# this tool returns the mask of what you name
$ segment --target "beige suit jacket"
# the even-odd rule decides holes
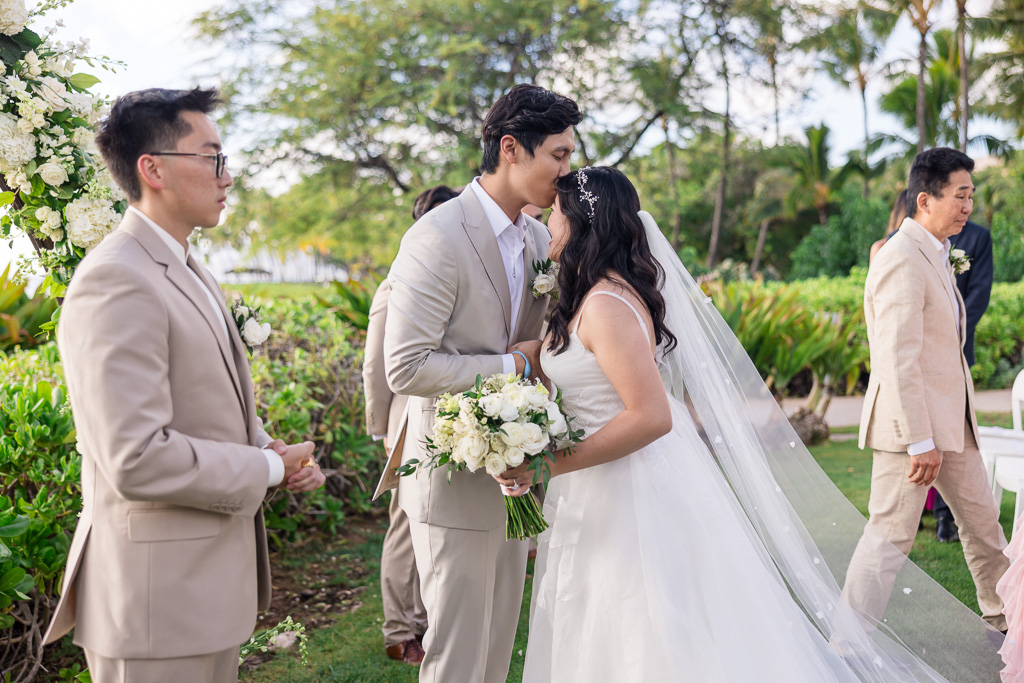
[[[397,487],[398,481],[394,468],[399,463],[391,461],[390,455],[402,449],[406,422],[402,419],[408,400],[406,396],[394,394],[387,382],[384,360],[384,334],[390,285],[386,278],[375,291],[370,311],[365,343],[362,374],[363,382],[367,433],[373,436],[386,434],[391,467],[387,467],[374,495],[375,499],[385,491]]]
[[[906,452],[907,445],[933,438],[938,451],[962,452],[965,444],[964,424],[967,417],[977,440],[977,427],[973,405],[973,381],[963,352],[966,324],[964,304],[956,287],[949,287],[950,277],[941,251],[937,251],[923,227],[911,219],[906,219],[898,231],[879,252],[871,266],[866,283],[864,303],[870,350],[871,373],[861,417],[859,446],[883,451]],[[952,304],[955,296],[960,318],[955,320]]]
[[[269,606],[271,581],[261,504],[267,493],[268,464],[260,449],[271,441],[257,417],[247,357],[227,308],[223,307],[230,339],[198,282],[145,221],[129,212],[120,227],[82,261],[64,301],[57,335],[82,456],[83,510],[70,548],[60,601],[45,639],[51,643],[75,627],[76,644],[110,658],[170,658],[215,652],[246,642],[255,626],[257,609]],[[210,274],[196,266],[208,288],[220,292]]]
[[[384,344],[387,379],[393,392],[410,396],[404,447],[390,462],[426,458],[425,441],[432,432],[435,397],[445,392],[459,393],[472,387],[478,374],[485,377],[503,371],[502,357],[510,343],[539,338],[550,298],[535,299],[530,291],[534,277],[533,260],[546,260],[549,240],[545,225],[528,217],[524,251],[525,275],[516,329],[511,329],[511,302],[505,268],[492,227],[471,187],[458,196],[426,214],[407,231],[389,275],[390,287]],[[475,473],[456,472],[448,483],[445,467],[430,473],[424,471],[401,479],[399,502],[412,520],[438,526],[474,530],[492,530],[503,526],[506,518],[499,486],[482,470]]]

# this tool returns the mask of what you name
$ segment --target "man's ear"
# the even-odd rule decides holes
[[[511,135],[504,135],[499,142],[500,150],[501,155],[509,165],[514,165],[516,162],[517,152],[521,149],[515,138]]]
[[[166,178],[166,169],[161,160],[151,155],[146,154],[139,157],[136,163],[136,168],[140,178],[140,182],[155,190],[160,190],[164,189]]]
[[[919,192],[916,199],[917,212],[928,212],[931,198],[926,192]]]

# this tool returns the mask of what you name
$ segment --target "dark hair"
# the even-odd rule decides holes
[[[891,211],[887,228],[882,238],[886,238],[893,232],[898,230],[904,219],[907,215],[907,203],[908,192],[905,188],[899,194],[895,202]]]
[[[113,178],[132,202],[141,198],[141,184],[137,174],[136,165],[140,156],[157,151],[172,151],[180,139],[191,132],[191,126],[179,115],[186,110],[209,114],[219,103],[218,92],[214,89],[176,90],[154,88],[127,93],[116,100],[108,116],[100,125],[96,138],[97,145]]]
[[[439,185],[423,191],[415,200],[412,211],[413,220],[417,220],[429,211],[447,201],[458,196],[458,193],[446,185]]]
[[[935,197],[942,197],[942,191],[949,182],[949,176],[958,170],[974,171],[974,161],[965,153],[949,148],[943,147],[925,151],[917,155],[911,167],[908,183],[907,206],[907,215],[912,218],[916,215],[918,195],[923,192]]]
[[[532,156],[535,150],[548,136],[560,133],[580,123],[582,115],[575,101],[535,85],[517,85],[495,102],[485,117],[482,134],[483,154],[481,165],[482,173],[493,173],[498,169],[500,153],[500,139],[509,134]]]
[[[561,253],[558,277],[559,299],[550,319],[551,345],[557,355],[567,349],[569,342],[569,323],[580,309],[586,294],[603,279],[609,279],[632,289],[646,306],[653,320],[655,340],[659,345],[665,340],[668,350],[676,345],[676,337],[664,324],[666,307],[659,288],[664,279],[664,271],[651,252],[642,221],[638,214],[641,207],[636,190],[624,174],[612,167],[590,167],[559,178],[556,185],[559,208],[568,221],[569,235]],[[581,174],[585,174],[587,191],[598,198],[592,204],[584,200],[580,185]]]

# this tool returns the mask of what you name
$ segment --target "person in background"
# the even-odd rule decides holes
[[[974,346],[975,328],[989,305],[993,278],[993,255],[991,235],[988,229],[969,220],[960,233],[950,237],[951,249],[962,249],[970,261],[970,268],[956,276],[956,285],[964,301],[966,312],[966,330],[963,352],[969,366],[973,366],[975,362]],[[933,488],[930,492],[926,507],[930,507],[937,522],[936,537],[939,542],[954,542],[960,540],[953,513],[939,492]],[[871,261],[885,242],[895,234],[906,215],[906,189],[899,194],[891,213],[886,237],[874,243],[871,248]]]
[[[423,658],[422,638],[427,629],[427,617],[420,593],[420,586],[407,515],[398,504],[398,489],[394,488],[389,507],[389,527],[384,539],[381,557],[381,589],[384,618],[382,629],[387,657],[413,665],[419,665]],[[362,375],[366,408],[365,412],[367,431],[376,440],[382,440],[387,458],[395,447],[401,448],[403,434],[397,434],[407,403],[407,397],[394,394],[388,385],[383,362],[384,331],[390,287],[386,278],[378,287],[374,295],[368,322]],[[422,192],[414,202],[412,214],[414,220],[418,220],[429,211],[457,195],[455,191],[443,184]]]

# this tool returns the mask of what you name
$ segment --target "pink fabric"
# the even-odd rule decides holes
[[[936,489],[933,486],[928,492],[925,504],[925,510],[933,510],[935,506],[935,501],[938,494]]]
[[[1024,580],[1024,561],[1021,556],[1024,552],[1024,530],[1020,529],[1022,518],[1015,523],[1018,528],[1004,553],[1011,561],[1010,567],[997,584],[996,590],[1003,602],[1008,631],[1003,644],[999,651],[1005,665],[1001,673],[1002,683],[1024,683],[1024,601],[1021,594],[1021,587]]]

